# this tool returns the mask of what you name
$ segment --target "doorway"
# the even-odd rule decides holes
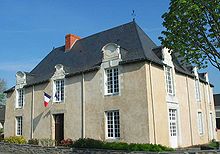
[[[55,136],[56,144],[59,145],[64,138],[64,114],[56,114],[54,115],[55,127]]]

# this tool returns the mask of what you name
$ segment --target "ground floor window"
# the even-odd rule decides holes
[[[217,111],[216,109],[216,128],[219,129],[220,129],[220,111],[219,110]]]
[[[16,119],[16,134],[17,136],[21,136],[22,134],[22,122],[23,124],[22,116],[17,116]]]
[[[107,138],[111,138],[115,139],[116,138],[120,138],[120,122],[119,111],[107,111],[106,113],[106,117],[107,127],[106,125],[107,129],[106,127],[107,131]]]
[[[203,117],[202,112],[198,112],[198,130],[200,135],[202,135],[204,133],[203,122]]]

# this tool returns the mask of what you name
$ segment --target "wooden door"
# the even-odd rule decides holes
[[[63,139],[64,139],[64,114],[56,114],[55,116],[54,114],[55,124],[55,139],[57,143],[58,146]]]

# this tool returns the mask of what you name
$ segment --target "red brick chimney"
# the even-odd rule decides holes
[[[69,51],[75,43],[76,41],[80,39],[80,37],[72,34],[67,34],[65,37],[65,51]]]

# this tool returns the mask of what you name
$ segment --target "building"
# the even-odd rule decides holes
[[[215,94],[213,95],[214,97],[214,101],[216,116],[216,127],[217,135],[217,139],[220,140],[220,94]]]
[[[81,39],[77,36],[72,34],[65,35],[65,45],[54,49],[29,73],[19,71],[16,75],[16,85],[12,88],[6,91],[7,95],[5,129],[6,127],[5,136],[22,135],[27,139],[34,138],[50,138],[59,141],[65,138],[69,138],[76,139],[85,137],[109,141],[120,141],[132,143],[153,143],[165,145],[173,147],[183,147],[193,145],[206,143],[210,140],[216,138],[215,127],[215,113],[213,99],[211,99],[212,93],[212,86],[209,82],[207,73],[198,73],[196,68],[188,64],[181,64],[179,59],[175,54],[171,54],[168,49],[156,45],[144,32],[134,21]],[[47,108],[43,105],[44,99],[44,92],[52,96]]]
[[[5,105],[0,105],[0,128],[3,128],[4,127],[5,117]]]

